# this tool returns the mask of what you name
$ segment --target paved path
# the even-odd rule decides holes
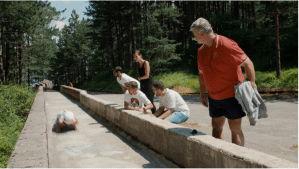
[[[288,160],[293,162],[298,163],[298,99],[290,99],[292,100],[272,101],[266,101],[266,105],[268,110],[269,117],[265,119],[261,119],[257,122],[257,126],[250,126],[247,116],[242,119],[242,128],[245,138],[245,146],[249,148],[255,149],[262,152]],[[208,109],[201,105],[200,97],[196,96],[184,96],[183,98],[187,103],[191,111],[191,115],[187,122],[182,125],[184,125],[210,135],[212,134],[211,119],[208,113]],[[102,99],[112,102],[116,103],[123,106],[124,100],[123,102],[124,94],[111,94],[95,92],[87,92],[90,94]],[[230,130],[229,129],[227,121],[224,127],[225,137],[225,141],[231,142]],[[159,105],[159,100],[156,96],[153,103],[158,107]]]
[[[94,116],[79,103],[57,91],[49,90],[44,92],[45,100],[45,106],[47,123],[49,168],[112,168],[163,168],[165,167],[170,168],[177,167],[177,166],[160,155],[149,149],[127,135],[116,127],[112,126],[105,120]],[[60,133],[56,133],[52,131],[53,125],[60,110],[65,109],[73,111],[78,121],[78,129]]]

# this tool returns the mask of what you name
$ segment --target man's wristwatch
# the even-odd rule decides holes
[[[143,110],[146,111],[146,110],[143,106]]]

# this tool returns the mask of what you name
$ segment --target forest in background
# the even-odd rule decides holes
[[[270,1],[128,1],[124,2],[110,1],[90,1],[86,14],[90,19],[78,20],[78,14],[73,10],[68,24],[60,31],[49,25],[52,19],[61,20],[60,13],[65,11],[58,11],[48,2],[18,1],[20,2],[0,2],[0,70],[1,82],[6,83],[28,84],[39,81],[45,78],[51,80],[56,84],[66,84],[70,82],[78,86],[94,81],[102,81],[112,75],[111,69],[116,66],[121,66],[126,73],[136,76],[136,63],[134,63],[132,53],[137,49],[141,50],[145,59],[150,61],[152,74],[157,75],[167,72],[183,71],[192,74],[197,74],[197,49],[201,46],[191,38],[190,25],[199,17],[203,17],[210,21],[215,33],[225,36],[237,42],[254,63],[257,71],[266,72],[276,70],[275,11],[278,10],[279,27],[280,57],[282,69],[298,68],[298,1],[280,1],[276,2]],[[52,36],[58,36],[58,42]]]

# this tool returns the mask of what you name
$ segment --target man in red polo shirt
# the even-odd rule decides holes
[[[205,18],[200,18],[191,25],[190,30],[199,44],[203,44],[198,51],[198,58],[199,80],[201,97],[201,101],[204,106],[209,108],[209,114],[212,118],[212,135],[216,138],[224,139],[223,126],[227,117],[232,136],[232,142],[240,146],[244,146],[244,138],[241,126],[242,117],[246,115],[242,110],[241,106],[235,98],[234,86],[244,81],[244,77],[242,73],[241,66],[244,67],[247,79],[251,82],[253,89],[255,85],[255,72],[253,63],[239,46],[236,42],[223,36],[213,33],[213,30],[209,22]],[[209,93],[208,95],[209,105],[205,94],[205,89],[208,89]]]

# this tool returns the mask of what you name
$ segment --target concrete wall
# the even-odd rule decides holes
[[[143,143],[149,146],[153,149],[163,154],[168,158],[172,160],[180,166],[188,168],[202,168],[206,167],[211,168],[259,168],[263,167],[270,168],[297,168],[298,164],[251,149],[245,147],[241,147],[231,143],[222,140],[216,139],[211,136],[204,133],[197,133],[197,135],[191,135],[191,129],[186,127],[148,116],[136,111],[126,110],[121,106],[95,97],[88,94],[84,91],[66,86],[61,86],[61,91],[79,100],[81,104],[90,109],[93,113],[106,119]]]
[[[79,101],[80,99],[80,92],[84,90],[82,90],[78,89],[63,85],[60,86],[60,91],[64,93],[66,93],[70,96],[71,96],[77,100]]]
[[[29,114],[23,129],[20,134],[17,142],[14,148],[14,150],[7,165],[7,168],[48,168],[48,150],[46,122],[46,118],[44,108],[44,97],[43,88],[44,87],[40,86],[37,93],[33,103]]]

